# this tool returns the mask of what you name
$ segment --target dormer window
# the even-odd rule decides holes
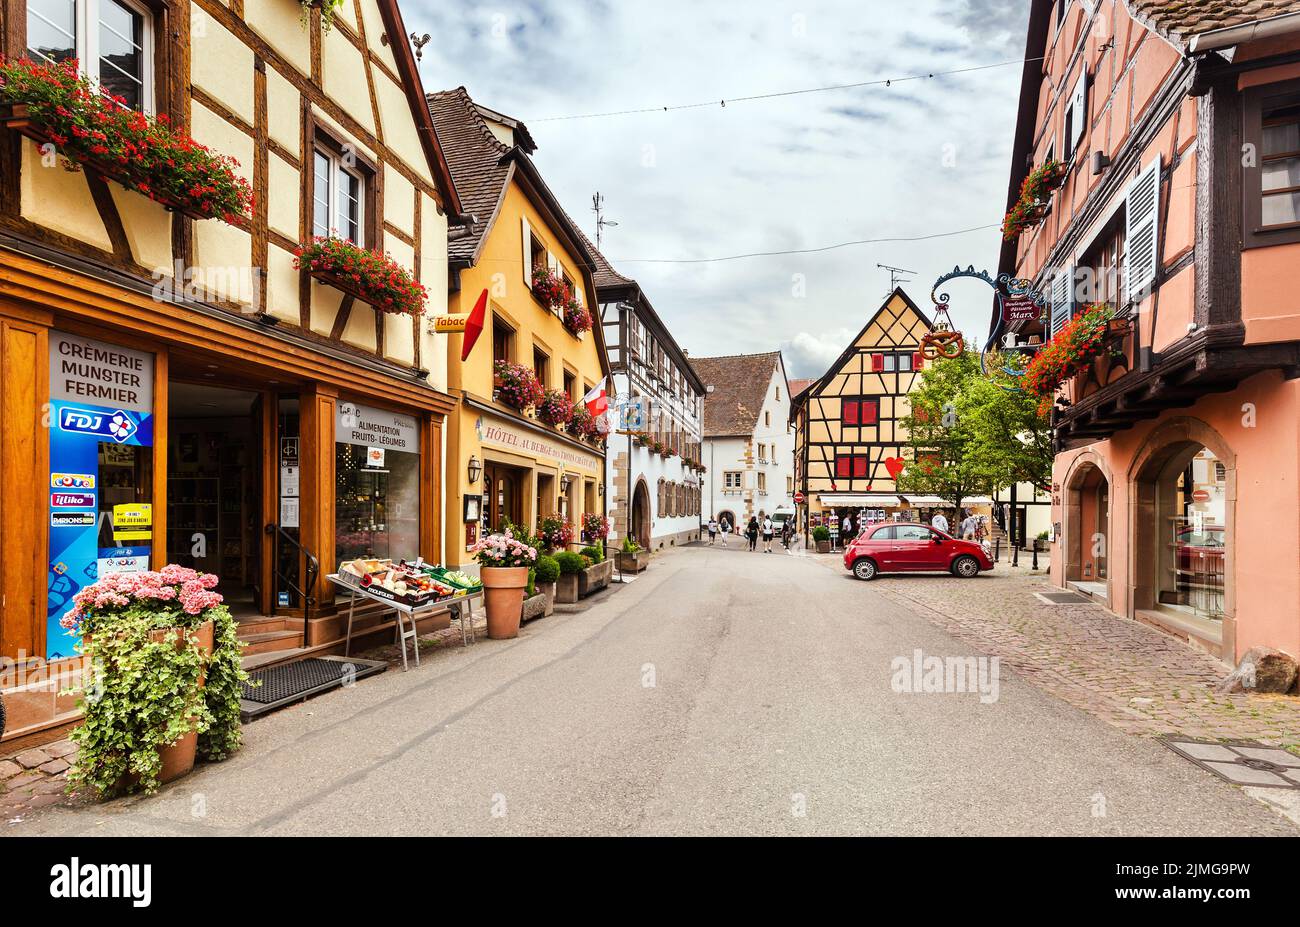
[[[123,99],[128,108],[145,111],[152,111],[152,17],[147,9],[129,0],[27,0],[27,53],[33,60],[56,63],[77,59],[84,73],[108,94]]]

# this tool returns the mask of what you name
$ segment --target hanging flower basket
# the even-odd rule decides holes
[[[591,439],[599,436],[596,419],[583,404],[579,403],[574,405],[571,419],[568,426],[569,433],[581,439]]]
[[[558,428],[567,425],[573,417],[574,404],[567,394],[559,390],[550,389],[545,391],[543,399],[536,409],[537,418],[544,423]]]
[[[494,364],[494,377],[495,399],[518,411],[534,408],[544,400],[545,393],[533,370],[523,365],[498,360]]]
[[[591,512],[584,515],[582,519],[582,529],[584,537],[589,541],[604,540],[608,538],[610,527],[609,518],[599,513]]]
[[[562,308],[571,297],[569,289],[560,277],[546,268],[538,268],[533,271],[532,278],[532,290],[535,297],[549,310]]]
[[[228,156],[218,155],[169,124],[165,113],[153,118],[126,107],[126,100],[101,93],[87,78],[79,74],[76,61],[51,64],[22,59],[0,62],[0,123],[42,145],[51,143],[64,158],[98,175],[144,195],[170,209],[196,220],[218,218],[232,225],[246,220],[254,202],[249,182],[237,174],[238,162]]]
[[[1050,196],[1063,182],[1067,173],[1066,165],[1055,159],[1050,159],[1029,173],[1022,183],[1018,200],[1005,217],[1002,228],[1004,239],[1009,241],[1017,237],[1025,231],[1039,224],[1045,216]]]
[[[417,316],[423,314],[427,293],[426,289],[388,255],[363,248],[347,240],[331,236],[314,238],[311,244],[298,248],[294,268],[307,270],[310,276],[382,311]]]
[[[1113,310],[1105,304],[1094,304],[1074,316],[1043,346],[1034,354],[1021,378],[1021,387],[1040,398],[1040,413],[1049,409],[1057,388],[1071,377],[1085,370],[1092,361],[1106,352],[1109,341],[1110,323],[1113,319]]]

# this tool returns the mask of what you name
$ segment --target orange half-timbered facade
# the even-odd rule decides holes
[[[790,415],[795,425],[795,485],[805,499],[798,507],[800,523],[806,532],[822,524],[836,531],[845,514],[868,518],[890,517],[903,506],[894,481],[907,449],[907,432],[898,422],[908,414],[907,395],[916,383],[921,367],[921,338],[932,329],[931,322],[902,290],[896,288],[827,372],[801,392],[793,401]]]
[[[75,659],[75,643],[58,625],[74,594],[104,572],[181,564],[215,574],[253,652],[297,654],[341,648],[344,622],[324,575],[352,557],[433,557],[442,544],[443,422],[455,405],[447,393],[447,346],[428,319],[446,310],[448,225],[460,223],[460,204],[429,116],[406,29],[394,0],[344,0],[325,30],[319,9],[290,0],[4,0],[4,58],[44,64],[66,62],[146,118],[159,118],[215,153],[231,157],[254,197],[245,214],[205,219],[147,196],[92,158],[77,159],[13,105],[0,112],[0,524],[0,665],[19,669],[0,677],[10,714],[7,738],[31,737],[72,717],[72,700],[58,696],[57,675]],[[295,265],[295,252],[320,236],[382,254],[429,293],[423,312],[384,310],[375,291]],[[361,634],[390,633],[376,615],[357,624]]]

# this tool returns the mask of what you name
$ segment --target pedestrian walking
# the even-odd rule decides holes
[[[847,548],[852,539],[852,530],[853,524],[850,515],[846,513],[843,517],[841,525],[841,536],[843,546]]]
[[[949,527],[947,519],[941,512],[937,512],[932,518],[931,523],[932,527],[941,532],[947,534]]]
[[[728,547],[727,543],[728,537],[731,532],[732,528],[731,522],[724,516],[721,521],[720,526],[721,539],[723,548]]]
[[[765,516],[761,526],[765,553],[772,553],[772,544],[774,533],[774,526],[770,516]]]
[[[961,535],[963,540],[974,540],[978,524],[978,519],[972,512],[961,522]]]
[[[747,526],[746,534],[748,541],[748,548],[751,553],[756,550],[759,531],[759,524],[757,516],[752,516]]]
[[[781,533],[783,543],[786,550],[790,549],[793,532],[792,521],[788,519],[783,522]]]
[[[713,547],[717,536],[719,526],[716,519],[711,518],[708,523],[707,528],[709,539],[709,545]]]

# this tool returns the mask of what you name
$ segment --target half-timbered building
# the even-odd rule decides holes
[[[441,542],[443,423],[454,404],[446,392],[446,337],[435,335],[418,312],[383,311],[380,298],[343,278],[295,267],[295,251],[322,236],[385,254],[429,292],[428,314],[445,308],[448,228],[461,209],[430,119],[405,25],[394,0],[344,0],[324,29],[321,4],[272,0],[13,0],[3,5],[4,58],[44,65],[80,61],[81,74],[115,96],[137,125],[164,118],[182,159],[194,154],[190,139],[225,157],[253,192],[252,205],[214,218],[141,182],[123,183],[126,159],[68,155],[70,141],[35,118],[26,101],[7,96],[0,139],[0,362],[4,377],[0,430],[0,654],[19,669],[4,678],[10,737],[24,737],[72,718],[74,699],[56,694],[76,643],[58,624],[76,592],[104,573],[178,563],[216,574],[253,653],[341,650],[345,622],[323,577],[346,558],[433,556]],[[361,636],[392,633],[373,615],[357,624]],[[203,197],[202,182],[181,196]]]
[[[916,507],[898,495],[895,479],[907,454],[907,434],[898,421],[908,415],[907,395],[917,380],[922,365],[921,340],[933,324],[900,287],[895,289],[828,370],[799,393],[789,411],[795,427],[795,485],[804,497],[797,516],[805,537],[816,526],[825,525],[838,535],[840,522],[846,514],[863,519],[892,518],[896,512],[919,512],[922,506],[939,504],[938,500],[918,499]]]

